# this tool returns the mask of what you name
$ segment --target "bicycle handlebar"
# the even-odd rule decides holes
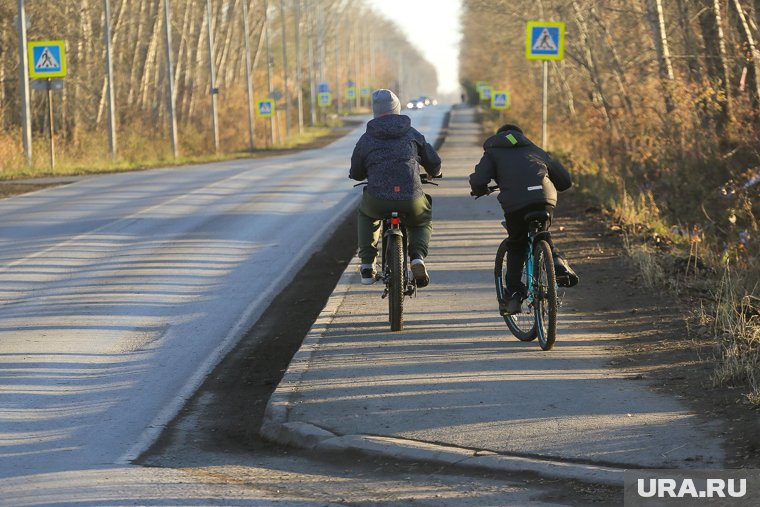
[[[428,184],[436,186],[440,185],[436,183],[427,179],[429,178],[433,179],[438,179],[443,178],[443,173],[438,174],[440,175],[430,177],[427,173],[419,173],[420,179],[422,184]],[[360,186],[367,185],[369,181],[362,181],[352,186],[354,187]]]
[[[499,185],[493,185],[491,186],[487,186],[487,193],[482,195],[478,195],[471,191],[470,195],[475,197],[476,200],[484,195],[489,195],[500,188]]]

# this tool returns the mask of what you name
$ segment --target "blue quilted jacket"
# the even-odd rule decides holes
[[[365,132],[356,144],[351,159],[350,178],[359,181],[368,180],[367,192],[375,198],[394,201],[415,199],[424,195],[419,176],[421,166],[430,176],[438,176],[441,171],[441,161],[435,150],[425,139],[423,135],[411,126],[411,119],[405,115],[390,114],[369,121]]]

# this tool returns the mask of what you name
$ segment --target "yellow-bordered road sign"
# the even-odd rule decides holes
[[[565,24],[562,22],[531,21],[527,23],[526,34],[526,58],[530,60],[560,60],[564,59],[564,42]]]
[[[29,61],[29,74],[32,79],[46,78],[60,78],[66,76],[66,63],[64,41],[58,40],[56,41],[40,41],[28,42],[27,46]]]
[[[499,110],[503,110],[508,109],[510,104],[509,97],[509,92],[505,90],[494,90],[491,95],[491,109]]]
[[[322,93],[318,93],[318,106],[321,107],[329,107],[332,103],[332,94],[329,92],[320,92]]]
[[[273,99],[264,99],[257,101],[257,114],[259,117],[263,117],[267,118],[273,116],[275,109],[275,103]]]
[[[492,87],[487,85],[484,85],[479,88],[479,95],[481,100],[489,100],[491,97],[493,89]]]

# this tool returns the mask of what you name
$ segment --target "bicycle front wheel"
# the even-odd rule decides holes
[[[537,336],[537,328],[534,316],[531,309],[524,305],[520,313],[512,315],[503,315],[504,320],[508,328],[515,337],[522,341],[533,341]],[[495,261],[494,274],[496,288],[497,298],[500,307],[505,306],[510,295],[506,292],[506,261],[508,238],[502,241],[498,248]],[[523,271],[523,284],[527,287],[526,278],[526,270],[524,266]]]
[[[551,250],[548,243],[543,240],[539,240],[534,247],[535,268],[536,268],[534,285],[536,297],[534,308],[538,332],[539,344],[542,350],[550,350],[556,341],[557,311],[558,307],[556,277]]]
[[[403,328],[403,313],[404,281],[405,277],[404,268],[403,237],[395,234],[388,237],[388,261],[387,268],[389,272],[388,288],[389,290],[389,315],[391,327],[391,331],[401,331]]]

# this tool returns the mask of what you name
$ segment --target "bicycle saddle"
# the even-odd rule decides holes
[[[529,213],[525,215],[524,219],[527,223],[535,220],[542,222],[546,222],[550,220],[550,216],[549,212],[545,211],[535,211]]]

